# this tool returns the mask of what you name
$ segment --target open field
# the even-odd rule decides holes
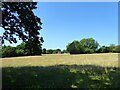
[[[104,54],[86,54],[76,55],[62,54],[50,55],[36,56],[18,57],[10,58],[6,58],[2,59],[3,77],[3,88],[57,88],[61,87],[70,88],[120,88],[120,68],[118,68],[118,54],[111,53],[108,53]]]
[[[105,54],[83,54],[79,55],[81,54],[76,55],[62,54],[50,54],[52,55],[47,54],[42,56],[28,56],[20,57],[6,58],[2,59],[2,66],[5,67],[18,67],[23,66],[21,67],[26,66],[44,66],[59,65],[59,64],[72,65],[74,64],[81,65],[89,64],[93,65],[108,66],[117,67],[118,65],[118,54],[112,53],[107,53]]]

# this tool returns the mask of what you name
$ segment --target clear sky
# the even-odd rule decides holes
[[[101,45],[119,44],[118,43],[118,3],[112,2],[111,3],[107,2],[84,2],[86,3],[80,2],[75,2],[77,3],[69,2],[39,2],[37,6],[38,8],[35,10],[34,11],[37,16],[41,18],[43,24],[42,27],[43,29],[39,32],[41,32],[41,35],[44,39],[43,48],[50,49],[54,49],[58,48],[62,49],[66,49],[66,45],[74,40],[80,40],[84,38],[89,38],[91,37],[95,39]]]

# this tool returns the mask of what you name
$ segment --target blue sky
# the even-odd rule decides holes
[[[118,44],[118,4],[114,2],[108,3],[110,2],[84,2],[86,3],[80,2],[75,2],[77,3],[69,2],[39,2],[37,6],[38,8],[35,10],[34,11],[37,16],[41,18],[43,24],[42,27],[43,29],[39,32],[41,32],[41,35],[44,39],[43,48],[50,49],[57,49],[55,48],[65,49],[67,44],[73,41],[74,40],[79,40],[79,41],[84,38],[89,38],[91,37],[95,39],[101,45],[107,45],[114,44]]]

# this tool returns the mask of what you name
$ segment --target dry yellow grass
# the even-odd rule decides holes
[[[4,58],[1,60],[0,61],[1,63],[2,61],[2,67],[14,67],[29,66],[46,66],[57,65],[61,64],[70,65],[74,64],[81,65],[89,64],[96,65],[112,67],[118,67],[118,54],[116,53],[107,53],[105,54],[82,54],[76,55],[62,54],[58,54],[48,55],[48,54],[40,56],[28,56],[20,57],[8,58]]]

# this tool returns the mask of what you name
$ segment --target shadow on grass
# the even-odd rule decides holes
[[[106,68],[98,66],[90,65],[57,65],[55,66],[50,66],[44,67],[40,66],[28,67],[7,67],[2,69],[3,73],[2,74],[3,84],[3,88],[120,88],[120,68],[115,68],[109,67],[111,68]]]

